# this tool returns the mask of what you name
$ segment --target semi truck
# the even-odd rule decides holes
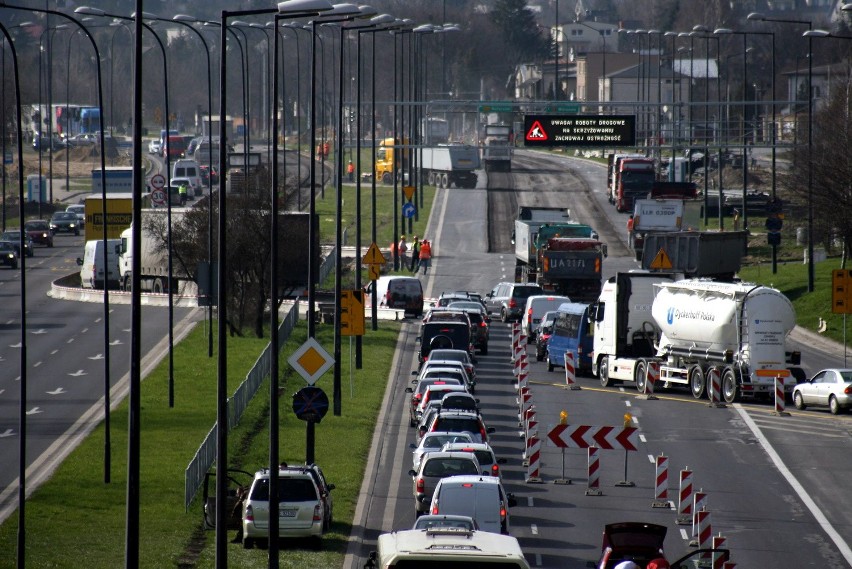
[[[639,391],[645,391],[649,363],[659,364],[659,384],[664,387],[680,385],[688,388],[696,399],[707,395],[710,376],[718,374],[721,389],[717,396],[728,403],[744,398],[769,398],[775,391],[775,377],[784,377],[785,393],[791,393],[794,383],[805,379],[804,371],[799,367],[800,353],[786,350],[786,338],[795,325],[795,313],[790,301],[777,290],[761,285],[738,282],[720,282],[704,279],[682,279],[679,273],[619,272],[604,284],[598,300],[592,304],[590,314],[595,323],[593,373],[604,387],[615,381],[635,384]]]
[[[563,221],[547,221],[539,218],[554,218],[557,214],[564,215],[565,210],[541,209],[537,216],[535,211],[528,212],[533,219],[516,219],[514,237],[516,252],[516,282],[536,282],[545,290],[567,296],[576,301],[589,301],[594,299],[600,290],[602,262],[606,254],[606,245],[599,241],[597,234],[590,226],[567,220],[563,217]]]
[[[632,211],[634,204],[634,200],[646,197],[650,192],[655,180],[655,166],[652,159],[644,158],[625,157],[617,159],[613,164],[614,170],[610,192],[610,201],[615,205],[617,212]]]
[[[473,146],[461,144],[442,144],[434,147],[422,149],[421,160],[421,171],[424,179],[431,185],[443,188],[454,186],[458,188],[475,188],[477,181],[476,169],[480,168],[480,159],[477,149]]]
[[[512,136],[512,129],[511,125],[501,123],[485,124],[482,152],[482,160],[483,166],[486,171],[502,171],[506,172],[511,171],[511,162],[513,153]]]
[[[673,232],[698,230],[702,212],[703,202],[697,200],[697,186],[693,183],[669,182],[655,182],[646,198],[638,198],[634,200],[633,213],[633,234],[627,246],[634,251],[635,260],[642,261],[645,235],[651,232]]]
[[[423,144],[428,145],[432,145],[446,143],[449,141],[449,124],[446,119],[437,117],[424,117],[421,121],[421,132],[423,139]]]

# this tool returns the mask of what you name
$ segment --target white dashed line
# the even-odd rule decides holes
[[[530,527],[532,535],[538,535],[538,529],[536,524],[532,524]]]

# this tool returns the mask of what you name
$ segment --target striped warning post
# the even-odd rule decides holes
[[[708,549],[712,547],[712,531],[710,513],[707,509],[703,509],[695,513],[698,521],[698,532],[697,536],[698,540],[698,547],[701,549]],[[710,555],[702,554],[702,558]]]
[[[569,350],[565,352],[564,358],[565,372],[565,379],[567,387],[571,390],[581,390],[581,387],[576,382],[576,370],[574,352]]]
[[[727,560],[727,554],[723,552],[714,552],[712,555],[712,569],[723,569]],[[724,537],[719,533],[712,538],[712,549],[722,549],[726,548],[727,539]]]
[[[535,432],[537,423],[537,420],[535,416],[536,410],[535,405],[531,405],[524,413],[521,418],[522,424],[522,429],[519,433],[519,436],[525,439],[528,437],[530,432]]]
[[[518,379],[517,383],[519,392],[523,387],[527,387],[528,383],[528,374],[525,370],[518,374]]]
[[[519,343],[516,349],[514,358],[513,375],[518,376],[522,368],[528,365],[526,349],[522,343],[525,342],[526,335],[521,334],[519,337]]]
[[[677,525],[690,525],[692,522],[693,488],[692,479],[692,472],[686,468],[680,471],[679,484],[679,500],[678,513],[676,521]]]
[[[599,471],[599,448],[592,446],[588,448],[588,484],[584,495],[591,496],[599,496],[603,494],[600,488]]]
[[[775,409],[773,414],[779,416],[789,416],[790,414],[785,411],[785,379],[782,375],[775,376]]]
[[[658,400],[654,393],[655,384],[659,378],[660,374],[660,366],[658,362],[648,362],[646,376],[644,395],[647,400]]]
[[[723,564],[723,569],[736,569],[737,565],[736,563],[731,561],[728,561]]]
[[[694,493],[693,504],[693,516],[692,535],[697,536],[697,524],[698,526],[697,515],[698,511],[707,508],[707,494],[700,490]]]
[[[526,444],[527,450],[526,455],[528,460],[527,475],[525,481],[527,483],[540,483],[542,482],[539,471],[540,467],[540,440],[538,439],[537,432],[533,432],[527,439]]]
[[[517,347],[519,339],[520,331],[520,324],[516,322],[512,324],[511,340],[511,344],[510,361],[514,362],[517,352]]]
[[[526,409],[532,404],[531,401],[532,395],[529,386],[524,386],[520,391],[518,400],[519,406],[518,410],[519,422],[519,426],[522,426],[522,422]]]
[[[721,380],[719,372],[716,368],[709,368],[707,376],[708,395],[710,400],[709,407],[717,407],[721,408],[726,407],[721,401]]]
[[[652,504],[652,508],[664,508],[669,506],[668,499],[668,457],[662,454],[656,457],[655,498]]]

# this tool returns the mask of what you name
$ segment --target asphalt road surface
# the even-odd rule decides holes
[[[527,483],[527,470],[522,465],[524,439],[519,436],[518,409],[510,361],[510,326],[493,319],[488,356],[479,356],[477,393],[486,425],[497,428],[490,440],[497,454],[509,460],[502,470],[506,487],[519,501],[511,511],[511,534],[518,538],[532,567],[579,569],[593,566],[599,557],[603,524],[621,521],[644,521],[667,525],[666,551],[671,559],[691,551],[692,526],[676,524],[679,470],[691,470],[694,488],[706,493],[712,533],[723,535],[739,567],[844,567],[852,565],[852,502],[846,489],[850,471],[852,420],[849,416],[832,416],[825,411],[790,411],[790,416],[778,416],[771,405],[739,403],[722,408],[711,407],[682,390],[662,391],[654,401],[639,395],[632,386],[602,388],[594,378],[579,377],[580,391],[566,390],[563,372],[549,372],[531,357],[530,382],[540,433],[550,432],[564,409],[571,425],[622,427],[626,414],[640,433],[638,452],[602,451],[600,465],[601,496],[587,495],[587,451],[542,445],[540,472],[542,484]],[[624,247],[626,214],[617,214],[604,197],[604,168],[594,163],[518,150],[511,174],[494,173],[472,190],[443,190],[438,193],[427,233],[435,244],[434,268],[423,282],[427,296],[436,297],[443,291],[476,290],[486,294],[498,281],[513,280],[515,262],[509,238],[517,204],[570,207],[573,219],[593,225],[610,247],[604,266],[605,277],[637,266]],[[415,431],[408,426],[406,385],[417,363],[414,351],[418,322],[404,324],[356,515],[354,535],[345,568],[360,568],[381,532],[411,528],[414,518],[409,444],[415,441]],[[843,349],[794,332],[806,372],[843,364]],[[668,456],[668,507],[656,508],[655,456]],[[572,484],[554,484],[563,477]],[[487,210],[488,224],[481,220]]]

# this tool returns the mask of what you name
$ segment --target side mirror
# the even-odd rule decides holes
[[[418,375],[419,372],[415,370],[414,369],[411,373],[411,375],[415,376]]]
[[[505,458],[501,458],[497,459],[497,464],[507,464],[508,460]]]
[[[517,501],[514,495],[514,494],[509,493],[508,495],[507,493],[507,501],[508,507],[516,507],[517,505]]]
[[[417,445],[413,443],[410,443],[409,446],[410,449],[416,449],[417,447]]]
[[[405,387],[405,392],[408,393],[413,393],[413,388],[409,387],[407,387],[406,389]]]
[[[77,257],[76,262],[78,266],[82,266],[83,264],[83,260],[82,258],[78,258]]]
[[[487,435],[488,434],[491,434],[496,432],[496,428],[492,427],[488,427],[486,430]]]
[[[415,470],[411,469],[408,472],[409,475],[413,477],[417,475],[417,472]]]

